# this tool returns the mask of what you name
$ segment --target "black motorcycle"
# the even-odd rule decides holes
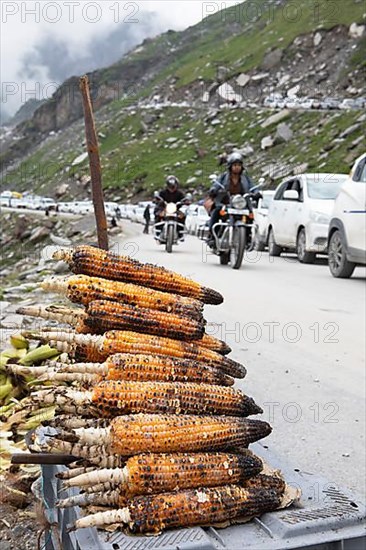
[[[255,204],[258,199],[258,190],[260,185],[250,188],[249,192],[243,195],[235,195],[231,197],[229,205],[222,205],[219,215],[219,221],[212,226],[212,233],[215,243],[213,247],[213,252],[219,256],[221,265],[226,265],[230,262],[232,269],[238,269],[241,267],[245,250],[250,251],[253,247],[253,232],[254,210]]]
[[[186,205],[187,203],[186,199],[177,203],[167,203],[160,197],[161,212],[160,213],[161,220],[154,223],[154,237],[157,242],[164,245],[168,253],[171,253],[174,245],[184,241],[185,219],[184,213],[180,210],[182,206]]]

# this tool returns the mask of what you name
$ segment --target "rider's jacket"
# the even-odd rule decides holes
[[[249,175],[243,172],[240,177],[239,182],[238,189],[233,192],[233,189],[230,189],[230,172],[228,171],[219,176],[210,189],[209,194],[211,197],[215,199],[215,205],[218,206],[221,204],[229,204],[230,200],[230,195],[235,194],[244,194],[248,192],[250,188],[254,185]]]

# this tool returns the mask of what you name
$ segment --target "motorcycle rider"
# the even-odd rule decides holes
[[[185,197],[184,193],[178,189],[179,185],[179,181],[177,177],[173,175],[169,175],[166,179],[166,185],[165,189],[160,192],[155,194],[155,199],[157,203],[154,212],[155,219],[155,223],[159,223],[162,219],[165,211],[165,203],[175,203],[182,202]],[[184,214],[180,212],[181,223],[185,224],[185,218]]]
[[[214,202],[210,212],[209,231],[207,242],[209,246],[215,246],[215,240],[212,231],[213,225],[219,221],[219,213],[223,204],[230,204],[230,196],[239,194],[242,195],[249,192],[250,188],[254,186],[253,182],[249,176],[244,170],[244,164],[242,154],[235,152],[230,154],[227,160],[227,171],[220,175],[213,184],[209,191],[209,196]]]

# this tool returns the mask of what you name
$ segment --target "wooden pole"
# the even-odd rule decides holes
[[[107,222],[105,213],[102,184],[101,170],[98,141],[95,126],[89,87],[89,81],[86,75],[80,78],[80,88],[82,93],[85,125],[85,131],[87,147],[89,157],[89,161],[92,189],[92,197],[97,229],[98,245],[100,249],[108,250],[108,245]]]

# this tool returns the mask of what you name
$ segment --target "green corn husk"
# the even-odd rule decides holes
[[[10,336],[10,340],[11,344],[14,348],[18,350],[21,349],[28,349],[29,347],[29,342],[24,336],[19,333]]]
[[[60,354],[60,352],[46,344],[32,350],[27,353],[18,363],[21,365],[31,365],[43,361],[47,359],[54,358]]]

